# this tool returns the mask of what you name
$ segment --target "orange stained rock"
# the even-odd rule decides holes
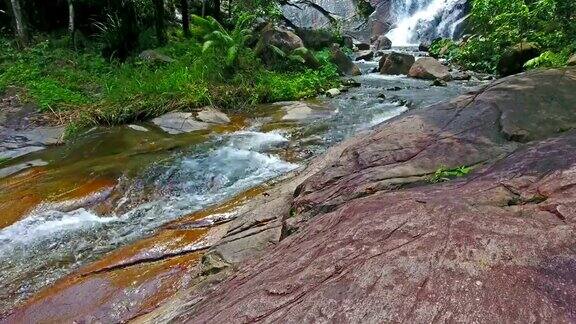
[[[79,275],[62,279],[54,285],[42,291],[6,318],[6,323],[57,323],[80,322],[124,322],[130,319],[149,312],[186,285],[190,280],[200,257],[199,253],[192,253],[148,263],[137,264],[132,266],[85,276]]]
[[[50,173],[44,168],[33,168],[17,175],[0,180],[0,229],[12,224],[31,211],[41,203],[53,203],[79,199],[104,189],[112,187],[116,185],[116,181],[108,178],[95,178],[86,180],[70,177],[58,177],[55,180]]]
[[[158,259],[165,258],[192,250],[192,245],[202,239],[208,231],[208,229],[196,229],[192,230],[163,230],[151,237],[140,240],[132,244],[114,251],[101,259],[83,268],[79,272],[80,275],[86,275],[126,266],[132,264],[144,262],[148,262]]]

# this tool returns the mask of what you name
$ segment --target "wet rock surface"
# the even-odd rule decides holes
[[[423,79],[432,79],[430,80],[439,79],[445,81],[450,81],[452,77],[448,68],[435,59],[430,57],[425,57],[417,60],[412,66],[409,71],[408,75],[411,77]]]
[[[204,211],[172,223],[149,239],[137,242],[83,269],[41,293],[5,318],[6,322],[27,322],[45,319],[62,322],[81,321],[192,322],[301,321],[424,321],[443,320],[483,322],[537,318],[550,321],[574,320],[574,250],[573,204],[576,179],[576,158],[573,153],[576,143],[574,106],[576,102],[576,69],[538,72],[502,79],[482,90],[446,103],[413,111],[337,145],[286,180],[273,183],[239,196],[233,204],[207,213],[215,215],[206,220]],[[426,178],[440,167],[454,167],[464,165],[476,167],[468,178],[439,185],[429,185]],[[218,225],[208,230],[203,227],[209,222]]]
[[[543,321],[570,322],[576,320],[576,285],[574,281],[576,216],[572,206],[576,200],[576,132],[567,130],[574,128],[576,97],[576,69],[530,73],[501,80],[479,92],[400,117],[381,126],[372,134],[347,141],[313,163],[305,176],[290,182],[290,187],[305,178],[292,197],[279,195],[267,213],[266,224],[279,224],[270,215],[274,209],[294,233],[284,233],[283,239],[256,258],[241,264],[238,272],[222,283],[202,292],[189,290],[140,319],[144,322],[155,320],[183,322],[219,322],[276,321],[291,322],[328,321],[361,322],[401,321],[430,322],[435,320],[464,322],[525,321],[536,318]],[[476,165],[474,173],[463,179],[436,185],[428,185],[423,178],[440,166]],[[550,93],[545,84],[555,88],[555,103],[540,103],[544,93]],[[268,205],[260,204],[260,211]]]

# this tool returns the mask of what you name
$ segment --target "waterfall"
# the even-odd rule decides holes
[[[461,31],[461,26],[468,11],[467,0],[392,0],[389,17],[394,17],[395,23],[392,24],[393,28],[387,34],[394,46],[401,46],[414,45],[426,40],[430,41],[438,37],[451,38],[457,38]]]

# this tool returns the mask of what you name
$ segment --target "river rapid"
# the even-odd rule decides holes
[[[188,134],[170,135],[149,123],[140,124],[148,131],[126,127],[100,128],[91,130],[72,143],[32,153],[0,166],[0,172],[16,165],[32,165],[25,170],[0,177],[0,265],[0,313],[7,311],[16,304],[65,275],[113,250],[150,235],[167,223],[227,200],[240,193],[304,167],[310,159],[320,154],[334,144],[408,111],[452,98],[477,86],[480,82],[452,81],[445,87],[431,87],[430,81],[411,79],[404,76],[386,76],[371,72],[379,63],[360,61],[364,75],[355,78],[362,86],[350,89],[335,98],[320,97],[309,103],[314,113],[296,120],[286,120],[282,104],[264,105],[246,114],[233,115],[231,124]]]

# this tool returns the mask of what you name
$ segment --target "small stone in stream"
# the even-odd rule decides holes
[[[350,99],[351,100],[357,100],[359,99],[355,96],[351,96]]]
[[[342,85],[337,89],[342,93],[347,92],[349,91],[349,87],[344,85]]]
[[[342,84],[349,87],[360,87],[361,85],[362,84],[354,79],[350,78],[351,79],[346,79],[342,81]]]
[[[231,122],[230,118],[224,113],[212,107],[206,107],[197,113],[196,118],[200,121],[213,124],[227,124]]]
[[[431,44],[431,42],[429,41],[424,41],[419,44],[418,50],[422,52],[428,52],[430,48]]]
[[[142,126],[133,124],[129,124],[131,125],[127,125],[127,127],[133,130],[141,132],[148,132],[148,129]]]
[[[435,79],[431,84],[431,86],[447,87],[445,86],[447,86],[447,82],[443,80],[439,79]]]
[[[335,88],[331,89],[330,88],[327,92],[326,90],[326,96],[333,98],[341,94],[341,91]]]
[[[471,78],[471,74],[465,71],[452,71],[450,74],[452,79],[455,80],[470,80]]]
[[[359,51],[355,61],[359,61],[363,60],[368,61],[372,60],[374,57],[374,52],[370,50],[367,50],[363,51]]]
[[[383,93],[379,93],[377,97],[381,99],[386,99],[386,95]]]
[[[192,113],[180,112],[170,112],[152,120],[152,122],[166,132],[173,135],[208,129],[211,125],[207,123],[195,120]]]
[[[402,90],[402,88],[398,86],[395,86],[393,87],[385,89],[388,91],[397,91]]]

